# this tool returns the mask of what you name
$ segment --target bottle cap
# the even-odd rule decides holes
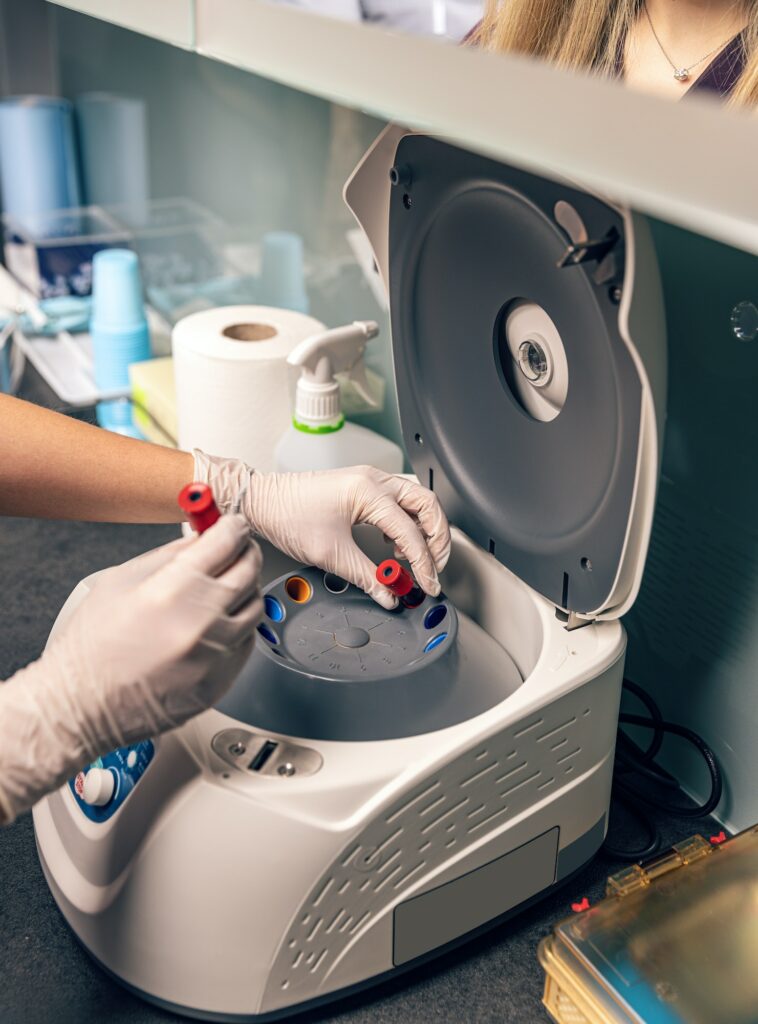
[[[339,430],[344,422],[341,406],[340,387],[335,375],[344,374],[350,379],[358,392],[370,405],[376,405],[376,400],[370,391],[363,360],[366,344],[378,334],[378,325],[372,321],[357,321],[308,337],[298,344],[288,357],[288,364],[302,369],[296,388],[295,411],[293,422],[296,428],[311,433],[325,433]]]

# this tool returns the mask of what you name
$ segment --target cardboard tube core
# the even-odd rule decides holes
[[[278,332],[276,328],[270,325],[261,323],[242,323],[230,325],[223,330],[223,335],[234,340],[239,341],[251,342],[267,340],[276,336]]]

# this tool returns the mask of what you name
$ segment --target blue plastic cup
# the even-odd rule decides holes
[[[96,386],[105,391],[129,389],[128,367],[131,363],[151,358],[149,331],[146,318],[137,255],[130,250],[109,249],[98,252],[93,260],[92,314],[90,324]],[[131,432],[131,407],[127,405],[128,417],[124,408],[113,403],[100,403],[97,410],[98,421],[104,426],[124,432]]]
[[[123,399],[121,400],[109,400],[98,403],[96,409],[96,416],[98,424],[102,427],[117,433],[143,440],[144,436],[134,423],[132,406],[130,401]]]
[[[142,289],[137,254],[131,250],[113,248],[98,252],[93,259],[93,289],[91,322],[92,330],[114,332],[120,335],[146,326]]]
[[[299,235],[289,232],[278,231],[266,234],[263,238],[262,269],[259,284],[259,292],[258,301],[265,305],[307,313],[309,309],[309,301],[305,287],[304,274],[303,240]]]

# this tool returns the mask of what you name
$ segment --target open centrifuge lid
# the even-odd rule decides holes
[[[588,193],[478,156],[430,137],[390,127],[368,153],[346,187],[346,200],[368,234],[390,295],[395,375],[405,444],[416,475],[436,492],[451,520],[555,606],[580,618],[616,617],[627,611],[637,594],[649,538],[659,464],[665,378],[664,319],[655,259],[644,221]]]

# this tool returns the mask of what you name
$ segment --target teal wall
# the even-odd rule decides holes
[[[670,337],[670,396],[662,479],[651,551],[640,598],[627,623],[630,636],[628,674],[660,699],[667,717],[695,728],[717,751],[728,781],[721,816],[735,828],[758,820],[758,394],[758,342],[738,342],[731,330],[729,316],[735,303],[749,298],[758,305],[758,262],[756,258],[658,222],[653,228],[662,267]],[[66,96],[95,88],[141,95],[149,102],[153,196],[186,195],[209,207],[253,239],[272,227],[299,230],[322,267],[322,284],[314,295],[314,313],[331,324],[357,317],[380,317],[384,331],[371,360],[389,378],[388,326],[350,257],[343,233],[353,224],[341,201],[342,183],[380,126],[377,121],[268,81],[69,12],[57,12],[61,81]],[[671,744],[670,759],[694,793],[708,783],[700,764]],[[393,400],[382,417],[370,424],[398,438],[397,419]]]
[[[726,791],[719,813],[730,826],[743,828],[758,820],[758,341],[739,341],[730,327],[730,312],[739,301],[750,300],[758,306],[758,258],[657,221],[653,227],[662,275],[667,312],[669,351],[668,414],[661,481],[650,552],[639,598],[626,623],[630,636],[627,674],[661,700],[666,718],[695,728],[715,749],[726,775]],[[684,754],[679,741],[670,740],[671,763],[699,796],[707,789],[708,779],[699,759]]]

